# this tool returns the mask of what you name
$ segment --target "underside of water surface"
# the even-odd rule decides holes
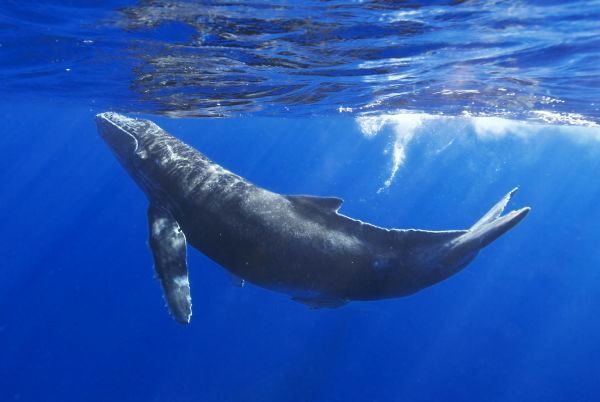
[[[598,30],[600,7],[599,1],[553,2],[511,0],[507,1],[293,1],[281,0],[266,2],[228,1],[143,0],[138,2],[121,0],[97,4],[84,1],[58,2],[10,1],[0,15],[0,42],[5,74],[0,87],[9,91],[33,91],[55,97],[78,97],[127,112],[139,111],[175,116],[206,117],[248,115],[293,116],[324,115],[337,113],[376,114],[399,110],[449,115],[485,115],[570,124],[596,124],[600,118],[598,98],[600,60]]]

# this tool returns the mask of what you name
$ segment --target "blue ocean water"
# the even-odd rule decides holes
[[[2,279],[0,283],[0,401],[596,401],[600,394],[600,185],[599,71],[600,3],[596,1],[436,1],[427,3],[382,1],[228,2],[150,1],[8,1],[0,4],[0,151],[0,203]],[[312,310],[282,295],[249,285],[238,289],[223,269],[192,248],[188,254],[194,313],[190,326],[176,324],[166,311],[147,245],[146,200],[97,134],[93,116],[108,109],[150,119],[222,165],[264,188],[286,194],[336,195],[345,200],[341,213],[388,228],[459,229],[470,227],[508,190],[520,186],[510,207],[532,206],[532,212],[522,223],[485,249],[465,271],[411,297],[373,302],[355,302],[338,309]]]

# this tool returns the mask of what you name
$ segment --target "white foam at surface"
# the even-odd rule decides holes
[[[471,117],[470,122],[477,136],[483,139],[497,139],[505,136],[509,134],[523,135],[524,136],[529,134],[532,132],[536,132],[543,128],[543,125],[529,123],[492,116],[478,116],[476,117]]]
[[[559,113],[547,111],[537,110],[532,113],[545,122],[555,124],[563,124],[580,126],[591,127],[599,127],[598,124],[585,118],[583,115],[575,113]]]
[[[370,138],[376,136],[386,127],[390,127],[394,134],[394,141],[392,145],[392,165],[390,173],[379,192],[391,186],[396,175],[405,162],[408,146],[417,133],[433,121],[443,120],[445,124],[449,124],[449,131],[455,131],[457,136],[472,132],[481,140],[489,141],[498,140],[507,136],[513,136],[524,139],[544,134],[566,136],[575,142],[580,143],[592,141],[600,144],[600,125],[578,114],[563,114],[545,111],[533,111],[532,114],[537,117],[538,121],[520,121],[494,116],[473,116],[467,113],[459,117],[407,112],[402,111],[395,114],[358,116],[355,120],[364,136]],[[454,143],[453,138],[449,144]]]
[[[376,136],[385,125],[392,125],[394,131],[395,139],[392,149],[392,166],[390,174],[380,191],[390,186],[398,171],[405,161],[406,155],[406,149],[418,128],[421,127],[424,121],[437,118],[437,116],[419,113],[401,113],[403,114],[374,116],[361,116],[356,119],[364,135],[371,137]]]

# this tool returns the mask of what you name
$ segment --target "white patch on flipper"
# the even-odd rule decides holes
[[[167,219],[163,218],[159,218],[153,221],[152,227],[153,231],[153,235],[157,236],[160,235],[167,225]]]
[[[169,237],[170,247],[173,248],[179,248],[184,246],[186,242],[185,236],[183,234],[178,228],[175,228],[172,233]]]
[[[188,289],[190,284],[189,282],[189,278],[186,276],[177,276],[173,278],[173,280],[174,284],[178,287],[188,287]]]
[[[185,304],[189,305],[189,314],[186,319],[188,323],[190,322],[192,313],[191,307],[192,307],[191,301],[190,286],[189,280],[187,276],[177,276],[172,278],[172,282],[174,283],[176,287],[173,291],[175,292],[177,298],[181,300],[182,297],[185,298]],[[169,307],[168,304],[167,302],[167,307]]]

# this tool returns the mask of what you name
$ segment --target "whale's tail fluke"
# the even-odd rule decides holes
[[[530,211],[529,207],[514,210],[503,215],[504,210],[517,189],[515,188],[506,195],[468,230],[441,231],[435,232],[428,231],[410,230],[399,231],[397,235],[403,236],[403,244],[406,244],[409,237],[414,250],[421,248],[425,252],[416,254],[420,259],[417,265],[425,267],[419,272],[423,273],[421,288],[433,285],[455,274],[463,269],[477,256],[478,252],[519,223]]]
[[[461,252],[461,254],[475,253],[489,244],[518,224],[530,211],[530,207],[525,207],[518,210],[514,210],[502,216],[502,214],[506,206],[518,188],[514,188],[495,205],[479,220],[463,235],[455,239],[451,244],[451,248]]]

